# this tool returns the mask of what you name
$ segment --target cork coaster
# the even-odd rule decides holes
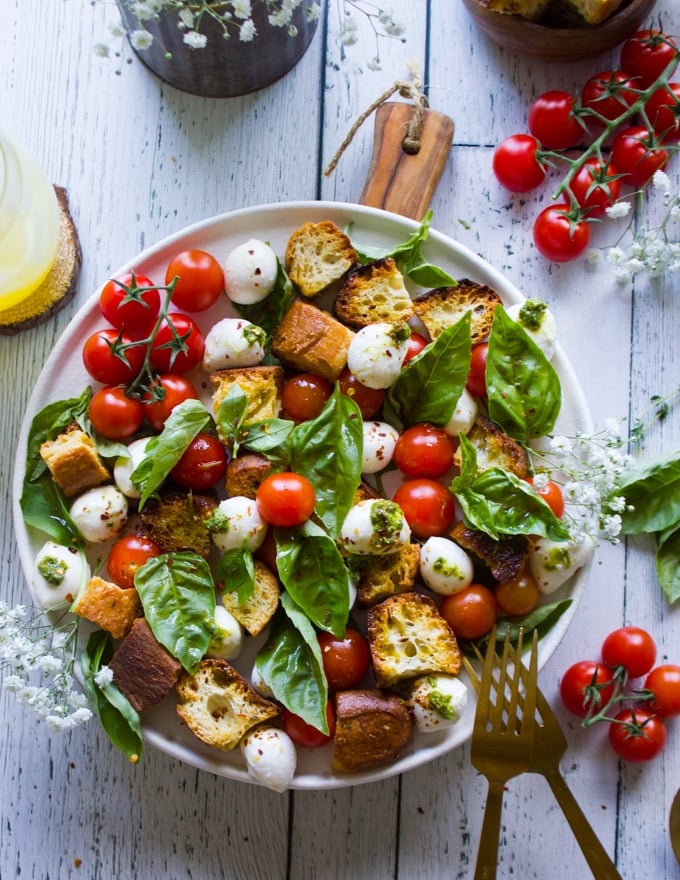
[[[60,240],[56,260],[48,275],[38,288],[27,299],[8,309],[0,311],[0,335],[11,336],[45,322],[73,298],[81,265],[82,255],[76,227],[69,210],[67,193],[65,189],[55,185],[60,215]]]

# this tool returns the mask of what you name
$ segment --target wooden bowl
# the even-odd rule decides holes
[[[477,0],[463,0],[467,11],[479,27],[493,42],[516,53],[548,61],[576,61],[597,56],[617,46],[639,29],[656,4],[656,0],[625,0],[622,6],[601,24],[581,27],[553,27],[525,20],[519,16],[489,11],[482,7]]]

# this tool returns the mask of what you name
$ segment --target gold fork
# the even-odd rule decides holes
[[[496,652],[495,629],[491,635],[484,662],[477,698],[477,705],[472,739],[471,758],[473,764],[488,780],[489,785],[474,880],[493,880],[496,876],[498,846],[503,794],[507,781],[527,770],[533,742],[533,730],[535,726],[535,689],[537,674],[537,640],[534,636],[529,670],[520,662],[514,662],[515,653],[507,635],[500,660]],[[520,630],[517,656],[521,656],[522,634]]]

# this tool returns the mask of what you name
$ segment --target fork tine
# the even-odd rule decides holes
[[[518,663],[520,668],[524,670],[525,684],[525,695],[523,712],[522,727],[525,730],[536,725],[536,702],[537,686],[538,664],[538,632],[534,630],[532,636],[531,652],[528,672],[521,660],[521,650],[518,655]]]
[[[504,645],[503,657],[504,667],[507,667],[509,659],[513,664],[513,671],[510,692],[510,699],[507,708],[507,729],[517,732],[517,725],[518,709],[521,697],[520,684],[522,677],[521,653],[522,645],[523,629],[519,630],[517,649],[514,649],[510,641],[510,635],[509,630],[506,634]],[[505,694],[505,688],[500,691],[501,697]],[[523,712],[522,717],[524,721],[525,716]]]

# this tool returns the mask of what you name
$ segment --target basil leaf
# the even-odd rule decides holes
[[[281,599],[283,612],[277,615],[271,636],[256,658],[256,667],[262,678],[271,689],[276,699],[292,712],[302,718],[307,723],[327,734],[329,733],[327,715],[328,689],[316,633],[306,616],[296,605],[289,595],[283,593]]]
[[[239,603],[243,603],[253,594],[255,586],[255,571],[252,553],[246,548],[228,550],[221,557],[216,566],[216,581],[228,592],[236,592]]]
[[[426,422],[439,426],[447,423],[464,389],[470,366],[471,343],[470,338],[470,314],[466,313],[459,321],[444,330],[436,340],[431,343],[404,367],[388,392],[388,400],[405,426]]]
[[[193,674],[208,648],[214,623],[215,593],[211,570],[205,559],[192,552],[169,553],[152,558],[139,569],[135,576],[135,585],[140,597],[147,621],[155,637],[182,665],[186,671]]]
[[[285,314],[293,303],[295,296],[293,286],[280,260],[277,259],[277,276],[274,287],[268,296],[259,302],[249,305],[233,304],[240,315],[265,330],[267,334],[266,353],[263,363],[267,364],[278,363],[277,359],[271,354],[271,337]]]
[[[79,421],[87,412],[92,393],[88,386],[78,398],[72,398],[58,401],[48,404],[35,415],[32,421],[27,441],[26,479],[31,480],[37,479],[47,468],[40,454],[40,448],[43,442],[53,439],[74,421]]]
[[[625,478],[616,490],[624,496],[628,505],[632,506],[633,510],[627,510],[622,514],[624,534],[662,531],[680,522],[680,451],[676,451],[644,463],[640,463],[626,470]]]
[[[663,540],[660,535],[657,541],[656,563],[657,573],[666,599],[672,604],[680,598],[680,525],[676,530],[663,536]]]
[[[239,450],[241,429],[248,410],[248,398],[244,391],[237,385],[233,385],[221,401],[218,407],[216,418],[218,433],[223,443],[231,446],[233,458],[237,455]]]
[[[295,426],[295,422],[283,419],[274,418],[260,422],[249,424],[245,429],[241,441],[242,445],[255,452],[266,453],[276,449],[286,442]]]
[[[334,540],[309,519],[301,526],[290,531],[275,529],[277,549],[277,568],[284,587],[306,615],[315,625],[339,637],[343,637],[349,613],[349,575],[343,559]]]
[[[486,372],[489,417],[514,439],[526,444],[533,438],[548,434],[553,429],[561,408],[562,396],[558,375],[541,350],[518,323],[510,319],[502,307],[496,307],[489,342]]]
[[[566,599],[538,606],[535,610],[522,617],[502,618],[497,621],[496,628],[496,644],[502,645],[508,633],[511,642],[516,643],[521,629],[523,630],[523,644],[526,650],[530,647],[530,639],[526,637],[537,629],[539,639],[545,636],[555,625],[572,604],[573,599]],[[461,648],[467,656],[479,657],[472,644],[483,654],[490,640],[490,634],[477,640],[472,643],[461,640]]]

